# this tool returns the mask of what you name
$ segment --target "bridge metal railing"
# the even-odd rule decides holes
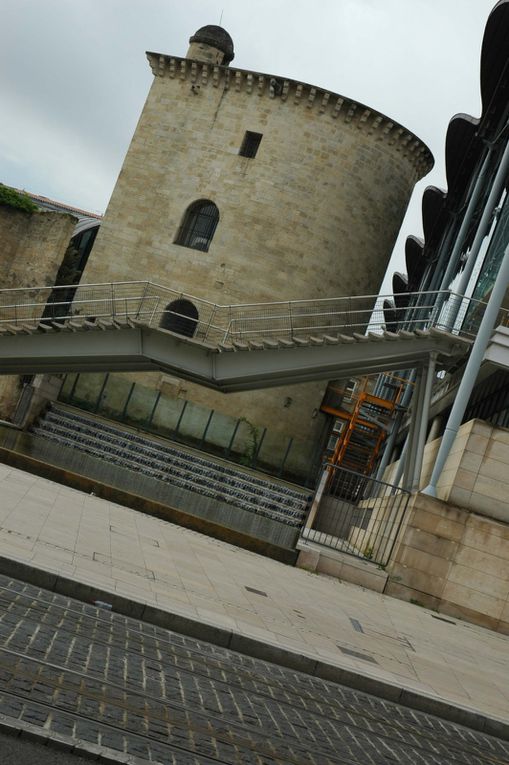
[[[380,335],[385,330],[396,332],[400,330],[413,331],[435,328],[453,332],[464,337],[474,338],[487,304],[451,292],[442,290],[429,292],[399,294],[389,321],[383,309],[384,301],[395,299],[393,295],[343,297],[240,305],[228,307],[230,318],[226,339],[244,341],[261,337],[295,337],[301,335],[348,334],[356,333]],[[501,312],[500,322],[506,321],[505,312]],[[464,325],[464,320],[468,313],[469,319],[468,326]]]
[[[389,562],[407,511],[410,493],[400,488],[376,479],[336,465],[327,465],[317,491],[311,511],[302,533],[304,539],[347,554],[373,562],[383,567]]]
[[[0,325],[11,324],[15,326],[61,323],[71,320],[75,323],[96,322],[101,319],[117,321],[135,320],[148,326],[157,327],[170,316],[183,321],[189,320],[189,315],[182,311],[182,305],[192,305],[196,309],[197,319],[192,325],[192,335],[218,343],[225,335],[225,322],[216,323],[215,318],[218,312],[216,304],[185,293],[146,281],[97,284],[85,284],[0,290]],[[177,308],[168,308],[176,302]]]
[[[474,337],[485,310],[485,303],[446,291],[411,293],[396,296],[376,295],[229,305],[218,304],[147,281],[36,287],[0,290],[0,326],[7,324],[33,327],[46,322],[62,323],[72,319],[76,324],[104,319],[120,321],[132,319],[152,327],[176,327],[175,332],[187,321],[187,330],[179,332],[214,344],[276,339],[359,333],[380,335],[384,332],[425,330],[433,327],[450,331],[464,337]],[[395,302],[389,318],[384,312],[383,304],[388,299]],[[499,323],[508,324],[507,311],[501,310]]]

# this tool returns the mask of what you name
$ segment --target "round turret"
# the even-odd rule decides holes
[[[171,288],[179,298],[178,322],[162,327],[190,337],[200,330],[200,298],[221,305],[330,299],[342,295],[374,295],[379,289],[413,186],[433,166],[430,152],[415,136],[389,118],[349,98],[306,83],[225,65],[233,58],[233,42],[222,28],[205,26],[194,35],[186,58],[147,53],[155,78],[83,278],[88,283],[147,279]],[[228,450],[232,431],[245,417],[263,442],[246,442],[245,450],[256,445],[259,462],[295,476],[306,475],[322,443],[325,416],[318,415],[326,384],[311,383],[264,391],[224,394],[159,376],[157,380],[148,373],[141,384],[157,388],[172,401],[184,397],[190,402],[179,428],[215,411],[206,437],[220,449]],[[389,305],[388,326],[398,321]],[[305,323],[305,308],[296,321]]]
[[[186,57],[205,62],[217,64],[227,65],[234,59],[234,49],[233,40],[226,30],[219,26],[213,25],[206,25],[198,30],[189,40],[190,44]]]

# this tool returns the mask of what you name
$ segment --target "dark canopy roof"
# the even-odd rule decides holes
[[[190,43],[195,42],[206,44],[216,48],[224,53],[224,63],[228,64],[234,59],[234,46],[232,38],[224,28],[214,25],[206,25],[198,30],[189,40]]]
[[[446,135],[445,158],[448,191],[444,192],[436,187],[425,188],[422,203],[423,225],[425,242],[423,252],[426,259],[431,259],[444,231],[452,216],[463,204],[473,176],[477,172],[486,150],[486,141],[495,141],[509,114],[509,0],[500,0],[493,9],[487,21],[483,38],[480,67],[480,80],[482,104],[482,112],[479,119],[466,114],[457,114],[450,121]],[[407,249],[407,267],[409,271],[409,282],[413,286],[417,268],[417,255],[412,244],[409,253]]]
[[[481,56],[481,79],[482,115],[481,120],[483,133],[488,133],[492,130],[496,130],[501,120],[507,116],[509,104],[509,0],[500,0],[492,11],[488,19],[483,40]]]
[[[419,285],[425,269],[426,261],[424,255],[424,243],[422,239],[414,236],[410,236],[406,238],[405,249],[405,256],[408,279],[408,285],[409,291],[415,291]]]

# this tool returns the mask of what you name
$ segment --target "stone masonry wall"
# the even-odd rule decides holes
[[[31,213],[0,204],[0,284],[2,289],[8,288],[49,286],[54,284],[56,275],[70,240],[76,221],[74,217],[68,214],[52,212],[37,212]],[[8,419],[12,416],[20,391],[19,376],[1,376],[0,381],[0,419]]]
[[[55,277],[69,243],[76,221],[74,217],[66,213],[43,212],[30,213],[0,204],[0,277],[2,289],[31,286],[49,286],[54,284]]]
[[[461,426],[456,437],[437,485],[437,496],[441,499],[462,508],[509,524],[509,429],[497,427],[478,419],[473,419]],[[427,444],[425,448],[420,485],[421,490],[428,484],[442,438],[438,438]],[[384,478],[390,483],[395,473],[398,462],[389,465]]]
[[[156,76],[83,277],[84,282],[147,279],[221,304],[287,300],[376,293],[386,268],[413,186],[433,164],[427,149],[407,131],[376,112],[344,98],[304,84],[229,68],[148,54]],[[325,388],[325,383],[248,394],[222,395],[186,383],[187,398],[233,416],[243,414],[256,425],[276,427],[284,437],[306,433],[315,440],[322,428],[322,418],[315,415]],[[173,244],[188,205],[201,198],[213,200],[220,210],[220,220],[208,253]],[[238,156],[246,129],[264,134],[255,159]],[[158,387],[161,378],[154,375],[152,384]]]
[[[393,559],[387,569],[389,576],[385,590],[385,594],[421,604],[426,607],[482,625],[509,635],[509,524],[481,516],[452,504],[417,493],[411,500],[407,522]]]

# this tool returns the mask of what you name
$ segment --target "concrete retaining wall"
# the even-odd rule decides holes
[[[407,516],[407,521],[391,563],[387,568],[389,577],[384,593],[409,601],[414,601],[452,616],[456,616],[509,635],[509,524],[478,515],[455,505],[420,494],[412,497]]]
[[[461,508],[505,522],[509,524],[509,429],[496,427],[477,418],[461,425],[437,485],[437,496],[441,499]],[[420,484],[422,490],[428,483],[441,441],[439,437],[426,445]],[[397,462],[387,468],[384,480],[391,483],[398,464]]]

